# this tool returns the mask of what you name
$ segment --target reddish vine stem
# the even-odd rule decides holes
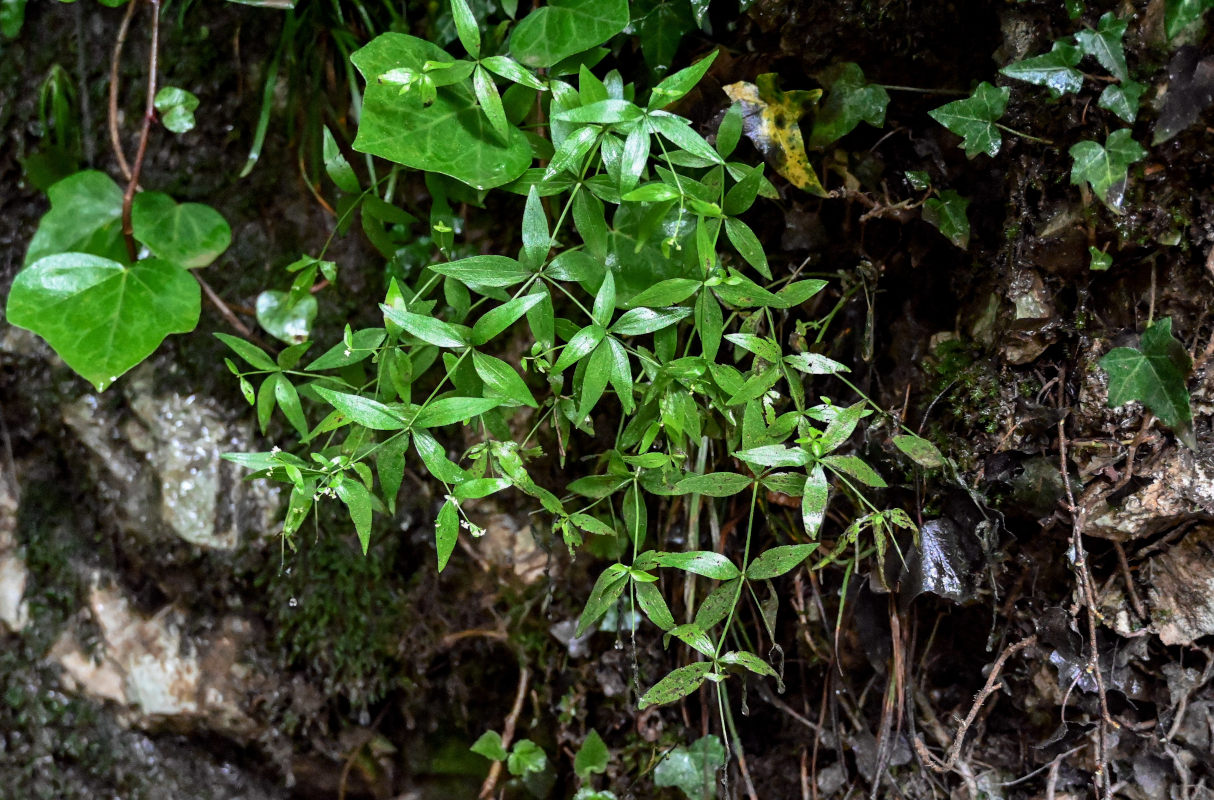
[[[160,0],[147,0],[151,7],[153,15],[152,20],[151,43],[148,70],[148,85],[144,112],[138,144],[127,185],[123,198],[122,217],[122,231],[129,258],[134,261],[138,255],[133,233],[132,216],[132,206],[147,148],[151,126],[155,114],[154,99],[156,94],[159,35],[159,22]],[[131,0],[132,6],[136,0]]]
[[[121,145],[118,124],[118,91],[120,62],[126,39],[137,2],[132,1],[127,4],[127,9],[122,20],[116,39],[111,61],[108,113],[108,126],[112,149],[124,178],[130,180],[131,171]]]

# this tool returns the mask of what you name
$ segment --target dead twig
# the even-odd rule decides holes
[[[531,670],[526,664],[520,663],[519,681],[514,703],[503,725],[501,740],[503,749],[508,749],[512,743],[516,726],[524,705],[531,676]],[[494,761],[478,795],[479,800],[488,800],[493,794],[502,771],[502,761]]]
[[[929,768],[938,773],[950,772],[956,767],[965,736],[980,711],[985,700],[996,691],[1003,668],[1007,660],[1016,653],[1036,643],[1038,637],[1034,634],[1006,648],[994,663],[986,683],[976,696],[972,706],[955,734],[946,759],[942,760],[930,752],[921,737],[916,736],[914,742],[916,751],[922,760]]]

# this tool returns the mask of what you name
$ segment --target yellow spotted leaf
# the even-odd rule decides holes
[[[818,196],[826,196],[825,191],[809,162],[799,124],[799,119],[816,105],[821,96],[821,90],[801,90],[783,91],[779,89],[777,74],[769,73],[758,76],[755,83],[739,82],[723,87],[726,94],[742,108],[745,134],[777,172],[795,186]]]

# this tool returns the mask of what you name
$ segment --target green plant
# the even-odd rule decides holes
[[[305,457],[282,450],[228,456],[262,476],[292,487],[283,533],[290,543],[318,501],[333,497],[345,505],[365,551],[370,546],[375,512],[393,512],[407,459],[442,485],[443,501],[435,521],[435,558],[444,570],[460,536],[481,534],[461,504],[513,488],[537,501],[571,552],[591,541],[621,558],[600,573],[577,628],[585,634],[621,601],[700,656],[645,690],[640,705],[670,702],[740,670],[780,680],[780,670],[753,652],[738,634],[737,608],[763,584],[794,569],[814,553],[833,489],[865,511],[822,564],[838,559],[847,547],[885,550],[891,525],[914,529],[908,517],[878,510],[864,493],[886,486],[877,471],[845,449],[871,403],[809,402],[805,381],[821,375],[843,380],[845,366],[805,347],[785,348],[783,331],[827,282],[774,272],[758,236],[743,219],[765,185],[762,168],[728,160],[741,132],[740,110],[730,112],[711,146],[687,120],[665,109],[695,87],[715,55],[671,75],[644,94],[614,71],[597,77],[582,60],[628,22],[626,6],[596,5],[593,21],[569,17],[585,3],[556,3],[520,21],[504,52],[489,54],[467,0],[453,0],[454,24],[468,59],[455,58],[428,41],[403,34],[384,33],[351,56],[368,83],[355,149],[431,174],[430,238],[449,260],[459,248],[447,195],[459,192],[477,202],[491,186],[521,195],[520,250],[461,256],[389,281],[381,326],[353,329],[318,358],[302,360],[311,342],[290,346],[275,358],[248,342],[222,336],[247,366],[232,366],[264,429],[276,405],[310,451]],[[697,535],[680,552],[654,548],[649,519],[652,498],[681,495],[690,510],[736,495],[749,510],[744,542],[736,557],[700,548]],[[784,533],[790,543],[766,547],[758,512],[768,490],[803,499],[799,526]],[[681,625],[675,619],[656,582],[662,568],[714,584]],[[875,113],[858,71],[844,69],[833,85],[842,99],[831,131],[844,132]],[[592,471],[549,489],[535,467],[543,454],[564,462],[575,446]],[[589,454],[574,432],[594,433],[594,414],[622,414],[610,447]],[[909,434],[899,445],[924,463],[943,464],[934,446]],[[453,461],[444,429],[458,424],[478,437]],[[389,205],[393,194],[380,183],[363,189],[355,203]],[[329,170],[338,186],[352,175],[336,157]],[[521,357],[510,358],[508,343],[527,337]],[[769,602],[763,620],[773,638],[775,609]],[[873,544],[856,541],[866,528],[873,532]],[[737,469],[715,467],[729,457]]]

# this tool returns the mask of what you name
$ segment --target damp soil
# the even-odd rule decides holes
[[[963,93],[982,80],[1013,86],[1007,125],[1053,144],[1007,135],[1000,155],[967,159],[955,138],[925,114],[951,97],[896,89],[883,129],[861,126],[820,158],[837,197],[819,200],[778,181],[781,197],[749,217],[776,271],[826,275],[832,286],[804,315],[816,320],[848,296],[825,339],[826,354],[851,365],[856,385],[950,455],[958,469],[908,472],[879,425],[855,441],[861,453],[895,481],[875,502],[906,509],[921,527],[920,542],[900,541],[901,556],[779,579],[777,638],[754,646],[783,662],[784,692],[753,682],[733,691],[738,739],[724,794],[759,798],[1120,797],[1148,799],[1214,797],[1214,561],[1214,441],[1210,428],[1214,287],[1214,181],[1208,89],[1200,85],[1209,34],[1180,54],[1159,40],[1164,3],[1092,3],[1073,21],[1061,2],[980,3],[756,0],[744,15],[724,0],[712,5],[711,31],[684,39],[680,64],[718,46],[724,52],[683,111],[707,133],[728,104],[720,86],[775,71],[786,88],[809,88],[830,63],[856,61],[873,82]],[[0,369],[5,470],[23,499],[15,534],[29,556],[34,627],[0,640],[0,784],[22,797],[334,798],[475,797],[487,764],[466,748],[487,729],[500,729],[522,691],[519,731],[543,747],[557,768],[552,798],[576,793],[571,756],[592,727],[608,742],[612,763],[595,784],[622,797],[681,797],[652,783],[656,758],[717,728],[715,700],[706,692],[674,706],[637,712],[634,687],[651,685],[682,657],[651,630],[568,638],[597,569],[590,556],[572,560],[544,531],[525,552],[507,541],[527,507],[486,507],[502,528],[509,568],[460,552],[440,577],[430,569],[432,516],[442,490],[411,476],[407,500],[366,559],[335,518],[293,554],[249,547],[223,559],[178,552],[167,565],[124,540],[85,448],[65,430],[59,410],[86,391],[43,347],[5,327]],[[178,3],[166,14],[164,79],[202,97],[198,129],[177,139],[158,131],[144,171],[143,186],[216,206],[232,224],[234,245],[205,277],[243,321],[261,288],[285,288],[284,265],[322,247],[335,221],[308,187],[312,142],[297,133],[320,120],[352,133],[338,72],[302,57],[283,75],[262,157],[241,179],[284,17],[272,9]],[[203,727],[129,726],[113,704],[72,695],[45,654],[64,626],[86,616],[88,575],[110,573],[148,614],[172,602],[200,626],[227,613],[253,620],[259,683],[248,687],[257,732],[233,738]],[[36,183],[59,168],[39,115],[39,91],[56,63],[76,88],[84,138],[67,148],[78,163],[119,174],[103,128],[109,56],[122,11],[79,4],[29,3],[25,32],[0,50],[0,295],[6,293],[46,202]],[[1039,51],[1110,10],[1133,15],[1126,46],[1131,68],[1149,88],[1134,136],[1145,143],[1161,117],[1183,128],[1133,168],[1122,215],[1070,184],[1070,144],[1124,126],[1098,107],[1091,89],[1059,100],[997,76],[999,64]],[[1165,316],[1196,363],[1190,377],[1197,448],[1187,448],[1137,404],[1110,410],[1099,358]],[[160,390],[213,397],[232,421],[246,414],[209,331],[235,332],[209,305],[196,334],[171,338],[152,361]],[[384,261],[356,230],[329,250],[344,276],[328,293],[317,335],[372,319]],[[920,217],[906,171],[917,171],[969,198],[970,246],[961,250]],[[123,108],[137,108],[146,43],[133,32],[123,67]],[[686,537],[677,506],[651,508],[665,546]],[[469,238],[514,247],[488,214],[471,218]],[[1089,247],[1113,254],[1114,269],[1091,272]],[[792,514],[773,499],[766,516],[773,532]],[[124,420],[130,399],[112,392],[106,412]],[[331,56],[341,49],[315,29],[309,45]],[[823,533],[829,546],[848,521],[842,508]],[[725,504],[720,519],[729,528],[745,510]],[[637,69],[635,53],[611,55],[622,69]]]

